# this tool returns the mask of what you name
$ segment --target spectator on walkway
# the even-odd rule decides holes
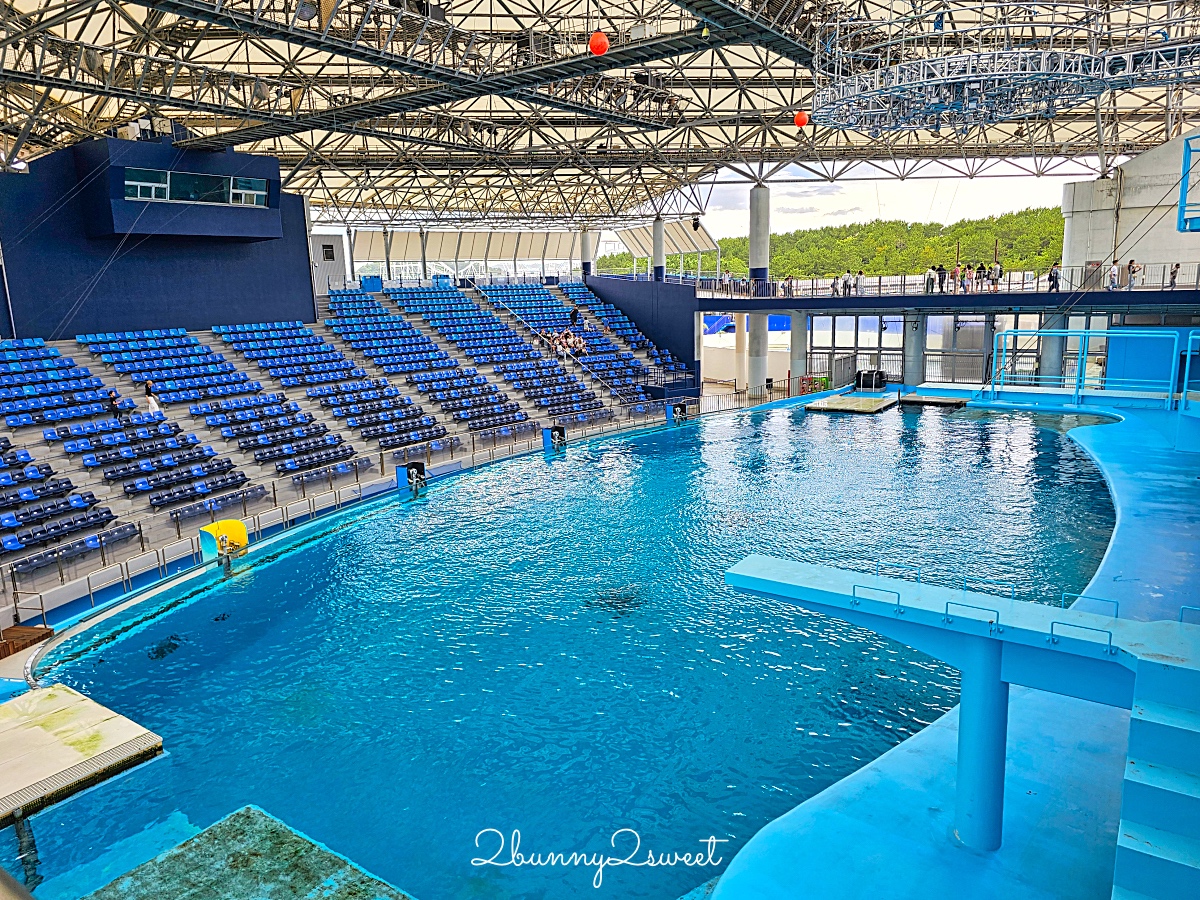
[[[973,292],[974,271],[968,263],[963,269],[962,277],[963,293],[968,294]]]
[[[842,277],[842,290],[843,296],[850,297],[852,287],[853,277],[849,268],[848,268]]]
[[[855,279],[855,293],[859,296],[864,296],[866,291],[865,286],[865,276],[864,271],[860,269]]]
[[[988,268],[980,261],[975,271],[976,293],[985,293],[988,289]]]
[[[956,261],[956,263],[950,273],[951,291],[956,294],[959,292],[961,285],[961,280],[962,268],[960,263]]]
[[[1174,290],[1177,285],[1177,281],[1180,268],[1180,263],[1176,262],[1171,267],[1169,273],[1169,289]]]
[[[831,296],[835,297],[839,296],[839,291],[840,279],[836,276],[834,276],[831,282]]]
[[[939,293],[944,294],[946,293],[945,285],[946,286],[947,271],[943,265],[940,262],[936,270],[938,287]]]
[[[1054,293],[1058,293],[1060,289],[1060,284],[1061,276],[1060,265],[1057,260],[1053,265],[1049,272],[1048,277],[1049,292]]]
[[[1135,289],[1139,274],[1141,271],[1142,267],[1136,264],[1134,259],[1130,258],[1126,268],[1127,272],[1127,281],[1126,290],[1131,291]]]
[[[998,293],[1000,284],[1004,271],[1001,263],[997,260],[992,264],[990,280],[992,293]]]
[[[924,294],[933,294],[936,275],[935,271],[932,266],[928,266],[924,276]]]
[[[1109,271],[1109,291],[1115,291],[1119,288],[1120,270],[1119,259],[1114,259]]]

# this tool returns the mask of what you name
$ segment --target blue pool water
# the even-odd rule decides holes
[[[1053,603],[1063,591],[1081,591],[1102,556],[1113,522],[1113,510],[1099,471],[1065,434],[1023,415],[898,411],[863,418],[774,410],[720,416],[687,428],[576,446],[554,460],[529,456],[448,482],[419,504],[389,504],[314,534],[301,545],[151,618],[136,609],[61,647],[42,670],[163,735],[168,755],[33,817],[43,898],[77,897],[247,803],[255,804],[422,900],[609,897],[672,900],[720,871],[703,867],[609,868],[597,890],[592,869],[472,866],[471,859],[493,855],[498,841],[480,830],[521,831],[521,853],[608,852],[614,830],[636,828],[646,852],[695,852],[713,835],[725,862],[761,826],[937,718],[957,701],[956,673],[926,656],[842,622],[731,592],[722,583],[723,570],[750,552],[873,567],[876,557],[923,566],[926,578],[948,579],[956,572],[1014,582],[1025,599]],[[5,866],[19,873],[12,829],[1,846]]]

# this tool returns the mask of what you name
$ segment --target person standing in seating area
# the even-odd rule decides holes
[[[148,380],[145,385],[145,395],[148,411],[152,414],[157,414],[162,411],[156,396],[154,382]]]
[[[573,327],[578,325],[580,315],[578,305],[572,308],[570,315],[570,325]]]
[[[120,406],[120,400],[116,390],[110,390],[108,395],[107,406],[110,413],[122,427],[125,423],[124,418],[124,414]]]

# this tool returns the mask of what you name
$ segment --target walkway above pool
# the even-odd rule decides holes
[[[230,815],[181,844],[143,864],[89,895],[85,900],[203,900],[219,897],[224,900],[413,900],[407,894],[366,873],[346,859],[311,840],[261,810],[248,806]]]
[[[0,827],[12,823],[15,810],[27,815],[163,752],[161,737],[65,686],[55,685],[26,692],[0,705],[0,758],[6,762],[0,769]]]

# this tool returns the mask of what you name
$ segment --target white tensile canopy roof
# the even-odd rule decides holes
[[[461,260],[552,260],[578,258],[581,251],[581,234],[577,232],[532,231],[520,232],[482,231],[442,232],[432,231],[425,234],[425,258],[428,262]],[[383,262],[389,259],[393,262],[418,262],[422,260],[421,233],[411,231],[378,231],[358,230],[354,233],[353,256],[357,262]],[[384,245],[390,239],[390,249]]]
[[[669,256],[681,253],[712,252],[718,249],[716,242],[702,224],[699,229],[694,229],[690,221],[664,222],[664,253]],[[618,237],[635,257],[644,257],[648,258],[653,256],[653,233],[651,225],[616,232]]]

